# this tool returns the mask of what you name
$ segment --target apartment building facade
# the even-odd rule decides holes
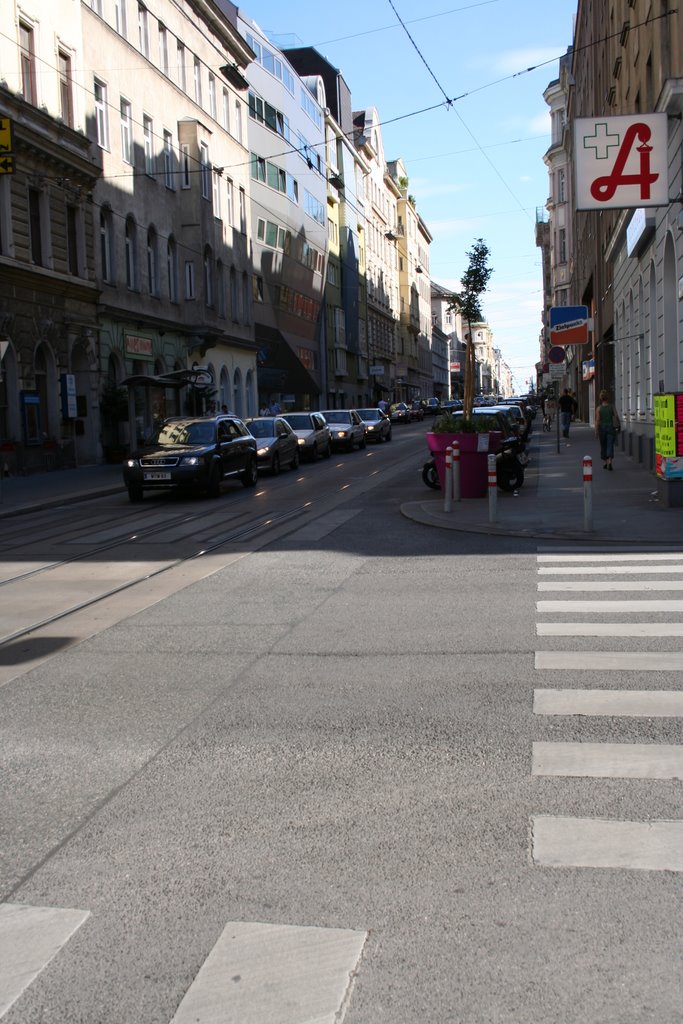
[[[13,6],[0,41],[0,128],[5,156],[0,177],[0,271],[4,283],[0,295],[0,336],[5,341],[0,384],[0,441],[3,472],[28,472],[95,459],[99,433],[93,423],[93,410],[97,411],[97,334],[99,291],[96,281],[93,195],[101,170],[93,158],[85,130],[88,106],[84,85],[80,5],[54,0],[48,19],[43,5],[37,2]]]
[[[577,13],[570,79],[567,86],[568,151],[572,166],[575,161],[572,127],[576,118],[659,113],[666,114],[668,202],[653,208],[574,211],[570,291],[572,303],[588,305],[593,324],[592,343],[585,355],[593,359],[595,376],[590,385],[590,414],[598,391],[604,386],[613,393],[623,424],[622,443],[629,454],[654,469],[654,397],[657,393],[683,390],[683,203],[683,22],[681,12],[663,0],[602,0],[592,3],[580,0]]]

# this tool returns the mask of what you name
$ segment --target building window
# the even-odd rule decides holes
[[[158,29],[159,61],[160,68],[167,77],[169,74],[168,36],[166,26],[159,22]]]
[[[74,127],[73,106],[73,86],[72,79],[71,56],[60,50],[58,54],[59,87],[60,103],[60,113],[63,122],[70,127]]]
[[[235,138],[241,145],[242,141],[242,110],[240,102],[236,100],[235,107]]]
[[[564,169],[559,169],[557,181],[558,187],[558,197],[557,195],[558,202],[563,203],[566,201],[566,177]]]
[[[239,319],[238,299],[237,276],[234,265],[230,269],[230,298],[232,321],[236,323]]]
[[[73,204],[67,204],[66,211],[67,253],[68,272],[74,276],[82,276],[81,271],[82,267],[81,250],[81,212],[79,207]]]
[[[179,39],[177,42],[177,76],[178,84],[182,91],[186,93],[186,63],[185,46]]]
[[[125,232],[125,260],[126,282],[127,287],[131,290],[137,290],[137,231],[135,221],[131,216],[126,219]]]
[[[127,16],[127,0],[115,0],[115,24],[116,30],[123,38],[127,38],[128,29]]]
[[[43,223],[43,198],[41,190],[29,186],[28,195],[29,229],[31,260],[34,265],[44,266]]]
[[[249,323],[250,319],[250,295],[249,276],[245,270],[242,274],[242,301],[243,323]]]
[[[227,179],[226,184],[226,218],[227,222],[230,226],[234,226],[234,187],[231,179]]]
[[[222,89],[222,125],[226,131],[229,131],[230,125],[230,115],[229,111],[230,101],[230,96],[229,91],[225,88]]]
[[[216,84],[214,75],[210,72],[208,77],[209,103],[209,112],[211,117],[215,120],[217,117],[216,94]]]
[[[164,182],[167,188],[173,190],[175,186],[174,181],[174,163],[173,142],[172,133],[164,129],[163,138],[164,144],[163,148],[164,166]]]
[[[122,97],[120,101],[121,131],[121,150],[122,160],[129,165],[132,161],[132,122],[131,103]]]
[[[225,270],[222,261],[218,260],[216,267],[217,303],[217,310],[218,314],[221,318],[225,318],[226,314],[226,310],[227,298],[226,293]]]
[[[180,145],[181,161],[181,188],[188,189],[191,187],[190,164],[190,158],[189,145],[185,143]]]
[[[94,90],[96,121],[97,144],[101,149],[109,149],[108,124],[107,87],[100,80],[94,79]]]
[[[202,142],[199,147],[200,159],[200,170],[201,192],[202,198],[209,200],[211,197],[211,180],[208,145]]]
[[[102,208],[100,215],[100,251],[101,271],[103,280],[108,283],[114,283],[113,270],[113,251],[112,214],[110,208]]]
[[[21,21],[19,25],[20,47],[21,84],[21,94],[28,103],[35,105],[37,101],[36,90],[36,77],[34,39],[34,33],[32,28]]]
[[[185,262],[185,299],[192,300],[196,298],[195,280],[195,271],[194,262],[190,260]]]
[[[199,57],[194,56],[193,63],[193,73],[194,95],[195,102],[200,106],[202,102],[201,75],[201,65]]]
[[[240,187],[239,192],[239,205],[240,227],[241,234],[246,234],[247,230],[246,207],[246,197],[245,190]]]
[[[170,302],[178,302],[178,275],[177,250],[175,240],[171,235],[167,243],[167,268],[169,295]]]
[[[214,169],[212,174],[213,182],[213,212],[215,218],[220,219],[221,217],[221,175]]]
[[[204,274],[204,288],[205,302],[208,308],[213,308],[214,303],[213,284],[213,260],[211,248],[206,246],[204,252],[203,266]]]
[[[138,3],[138,23],[139,45],[140,52],[146,57],[149,58],[149,18],[147,9],[142,3]]]
[[[150,295],[155,296],[159,296],[159,277],[158,254],[158,240],[156,231],[153,227],[149,227],[147,235],[147,262],[148,284]]]
[[[558,236],[558,259],[560,264],[563,264],[567,262],[567,252],[566,233],[566,229],[559,229]]]
[[[145,173],[150,176],[154,176],[154,144],[153,121],[151,117],[143,114],[144,159]]]

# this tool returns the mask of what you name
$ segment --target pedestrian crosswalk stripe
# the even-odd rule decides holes
[[[0,1016],[1,1018],[89,916],[89,912],[73,909],[38,907],[21,904],[0,903]]]
[[[541,563],[554,562],[611,562],[615,561],[630,562],[636,562],[679,561],[683,564],[683,551],[677,552],[614,552],[606,554],[594,554],[589,552],[582,554],[537,554],[537,562]]]
[[[662,637],[683,636],[683,622],[677,622],[609,623],[595,622],[538,622],[536,628],[537,634],[541,636],[585,636]]]
[[[652,580],[630,581],[616,580],[598,581],[594,580],[586,581],[568,581],[564,580],[550,581],[542,581],[537,583],[537,590],[541,592],[562,591],[605,592],[677,591],[683,591],[683,580]]]
[[[600,565],[581,565],[542,567],[538,567],[538,575],[545,575],[563,576],[572,575],[631,575],[645,572],[655,575],[661,575],[683,573],[683,562],[675,565],[655,565],[649,564],[645,567],[637,564],[604,566]]]
[[[590,689],[535,689],[534,694],[533,710],[535,714],[567,716],[575,715],[598,716],[643,717],[683,717],[683,691],[670,691]]]
[[[264,1024],[270,1020],[279,1024],[337,1024],[343,1017],[367,935],[365,931],[291,926],[249,922],[231,922],[226,926],[181,1002],[170,1024]]]
[[[536,651],[535,656],[535,668],[543,670],[636,671],[668,671],[679,672],[683,670],[683,657],[680,652],[602,651]]]
[[[645,822],[547,816],[538,815],[531,818],[532,861],[536,865],[550,867],[584,867],[672,871],[683,872],[683,822],[660,820]]]
[[[535,742],[532,746],[532,774],[536,776],[547,776],[609,778],[670,779],[683,778],[683,746],[658,744]]]
[[[646,600],[604,600],[541,600],[537,602],[537,612],[600,612],[627,613],[660,612],[683,612],[683,600],[660,600],[656,599]]]

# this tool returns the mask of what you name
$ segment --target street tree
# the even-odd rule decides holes
[[[482,238],[477,238],[467,255],[469,262],[466,270],[461,279],[461,290],[452,295],[450,309],[459,312],[467,326],[464,374],[463,418],[466,422],[471,420],[473,404],[476,372],[474,343],[472,325],[482,321],[481,296],[486,291],[493,268],[488,265],[490,250]]]

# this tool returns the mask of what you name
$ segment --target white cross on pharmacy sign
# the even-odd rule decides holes
[[[638,208],[668,204],[667,149],[667,115],[663,113],[575,119],[575,188],[576,208],[581,210]]]

